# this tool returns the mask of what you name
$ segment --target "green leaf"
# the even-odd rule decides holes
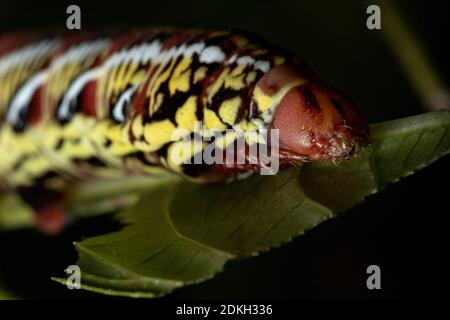
[[[0,195],[0,231],[13,230],[13,229],[34,227],[34,221],[32,211],[32,209],[22,202],[18,196],[14,194],[9,193],[4,195]]]
[[[12,295],[8,293],[0,291],[0,300],[14,300],[17,298]]]
[[[136,297],[152,297],[166,294],[179,287],[208,279],[221,270],[228,260],[253,255],[285,243],[315,226],[362,201],[388,184],[408,175],[450,152],[450,112],[436,112],[378,124],[371,126],[372,144],[350,160],[342,161],[339,166],[329,162],[308,163],[302,167],[284,171],[275,176],[257,176],[230,184],[199,185],[179,180],[169,180],[148,190],[135,205],[124,213],[130,224],[117,232],[86,239],[76,245],[80,257],[78,263],[82,271],[81,284],[84,289],[106,294]],[[56,278],[58,282],[65,283],[65,278]]]

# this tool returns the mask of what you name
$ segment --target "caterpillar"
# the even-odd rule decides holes
[[[225,163],[197,164],[187,161],[180,163],[171,160],[175,154],[187,160],[205,151],[205,143],[193,147],[192,142],[207,137],[219,152],[230,147],[245,159],[250,160],[250,147],[266,145],[279,159],[281,165],[285,167],[308,161],[323,160],[337,161],[351,156],[357,148],[368,144],[368,126],[350,99],[338,90],[322,81],[303,61],[287,51],[277,48],[254,36],[241,32],[168,28],[78,32],[11,32],[0,37],[0,190],[18,192],[33,208],[40,218],[63,212],[64,189],[74,181],[105,177],[125,177],[130,174],[149,175],[174,172],[195,181],[206,182],[243,177],[262,168],[263,160]],[[257,130],[278,131],[280,148],[274,148],[268,141],[256,136],[243,138],[237,132],[248,132]],[[179,139],[189,135],[191,143]],[[242,138],[243,144],[236,143]]]

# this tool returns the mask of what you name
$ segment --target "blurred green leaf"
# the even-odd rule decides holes
[[[1,292],[0,290],[0,300],[12,300],[17,299],[12,295],[8,294],[10,293]]]
[[[13,194],[7,194],[3,195],[0,195],[0,231],[10,230],[14,229],[30,227],[34,226],[34,221],[32,213],[32,209],[23,202],[20,199],[17,195]]]
[[[362,201],[388,184],[408,175],[450,152],[450,112],[434,112],[413,117],[372,125],[372,144],[350,160],[344,161],[338,166],[328,162],[309,163],[300,168],[295,168],[281,172],[275,176],[255,176],[246,180],[229,184],[200,185],[178,180],[169,180],[148,190],[135,205],[124,213],[130,223],[120,231],[87,239],[75,244],[79,254],[78,264],[82,271],[81,284],[84,289],[105,294],[135,297],[154,297],[168,293],[179,287],[208,279],[221,270],[228,260],[253,255],[285,243],[309,229]],[[56,278],[60,283],[65,283],[65,278]]]

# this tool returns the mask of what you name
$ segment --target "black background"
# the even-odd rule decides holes
[[[372,299],[421,298],[438,296],[446,276],[443,267],[443,258],[448,250],[444,249],[444,215],[449,213],[449,169],[450,160],[448,156],[443,159],[375,195],[342,217],[324,223],[291,243],[254,258],[229,263],[224,272],[209,281],[177,290],[167,298],[207,299],[212,298],[237,299],[241,298],[282,299],[314,298],[337,299],[357,298]],[[42,1],[31,2],[17,1],[0,1],[0,32],[20,27],[49,26],[64,27],[67,16],[65,12],[68,4],[80,4],[82,12],[82,27],[112,25],[168,25],[240,28],[252,31],[283,47],[295,52],[305,60],[326,80],[342,89],[354,99],[371,123],[421,113],[424,109],[379,32],[367,30],[365,26],[365,9],[369,3],[362,1],[296,1],[292,0],[264,1],[128,1],[84,3],[74,1],[70,3]],[[71,291],[51,281],[49,276],[60,275],[65,267],[76,262],[76,253],[70,242],[86,236],[120,228],[108,216],[77,223],[60,236],[48,237],[33,231],[18,231],[0,234],[0,284],[19,296],[34,298],[109,298],[81,291]],[[437,65],[447,85],[449,72],[449,52],[445,45],[449,39],[448,12],[443,1],[393,1],[397,6],[416,35],[428,50],[430,59]],[[369,291],[366,287],[366,267],[372,264],[380,265],[382,274],[382,290]]]

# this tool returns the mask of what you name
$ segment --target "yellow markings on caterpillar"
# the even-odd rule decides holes
[[[114,90],[114,94],[118,94],[123,91],[124,87],[125,88],[129,81],[130,80],[126,78],[127,70],[128,66],[130,62],[128,61],[123,61],[125,62],[121,63],[118,69],[117,78],[115,82]]]
[[[146,73],[145,70],[140,70],[134,73],[130,76],[129,83],[134,85],[135,84],[143,82],[143,81],[145,78]]]
[[[108,79],[108,81],[106,81],[106,96],[108,97],[113,97],[115,79],[118,77],[116,75],[120,66],[116,65],[114,65],[108,72],[105,78],[106,79]]]
[[[167,164],[169,168],[176,172],[181,172],[181,164],[188,164],[191,159],[197,154],[200,153],[207,144],[207,142],[203,141],[196,140],[192,139],[194,140],[189,140],[185,141],[183,140],[172,143],[168,149],[167,154]]]
[[[160,65],[159,66],[159,70],[155,72],[155,74],[150,81],[152,82],[148,85],[149,91],[147,93],[149,97],[149,114],[151,115],[158,109],[155,109],[155,96],[163,82],[167,81],[175,65],[176,59],[172,59]],[[159,73],[165,69],[167,69],[163,73]],[[166,68],[167,64],[170,66]]]
[[[103,75],[100,78],[97,85],[98,86],[97,103],[98,109],[97,113],[102,118],[107,117],[109,113],[105,105],[110,105],[127,87],[141,84],[145,79],[146,73],[146,69],[139,68],[139,64],[133,61],[126,61],[118,65],[114,66]]]
[[[18,134],[15,133],[10,126],[7,125],[2,128],[0,136],[0,149],[9,151],[2,153],[0,165],[0,175],[5,178],[8,183],[14,185],[31,185],[34,179],[42,173],[48,171],[51,167],[51,165],[46,158],[44,158],[32,140],[34,133],[30,131],[24,133]]]
[[[132,120],[131,127],[131,131],[134,137],[140,137],[142,136],[144,132],[144,128],[142,116],[140,113],[137,117]]]
[[[51,50],[37,58],[29,55],[20,59],[20,63],[16,62],[10,64],[0,72],[0,114],[5,113],[7,107],[11,101],[14,95],[24,83],[28,80],[40,70],[42,69],[49,57],[54,52]],[[13,56],[14,52],[12,52]]]
[[[204,123],[206,128],[205,129],[213,131],[222,131],[226,129],[227,127],[220,119],[216,114],[215,112],[209,109],[204,109]]]
[[[238,131],[244,131],[242,132],[257,130],[261,127],[259,126],[252,121],[250,122],[244,118],[239,122],[239,123],[233,126],[234,129]]]
[[[117,79],[112,78],[108,81],[112,81],[116,83],[114,94],[120,94],[124,90],[130,85],[134,85],[140,83],[144,80],[145,76],[145,70],[141,69],[138,69],[139,65],[133,61],[128,62],[124,62],[121,66],[117,75]]]
[[[305,79],[299,79],[291,82],[287,84],[283,87],[278,90],[273,96],[267,95],[264,93],[262,89],[257,86],[253,92],[253,99],[258,103],[258,108],[261,112],[265,112],[271,109],[278,104],[287,92],[292,88],[296,86],[305,84],[308,81]]]
[[[231,144],[239,138],[239,133],[235,131],[230,131],[225,134],[218,137],[215,141],[215,145],[223,150],[224,150]]]
[[[131,121],[128,121],[122,124],[118,124],[114,123],[115,126],[116,124],[119,128],[120,126],[121,134],[121,142],[131,144],[130,141],[130,137],[131,125],[132,125]]]
[[[285,57],[280,56],[276,56],[275,58],[274,56],[274,64],[277,65],[283,64],[286,60]]]
[[[272,96],[267,95],[258,87],[257,87],[254,89],[253,96],[258,105],[258,109],[263,112],[269,109],[273,103],[274,100]]]
[[[233,99],[226,100],[222,103],[219,109],[219,114],[222,120],[230,125],[234,125],[239,111],[239,108],[241,104],[241,98],[239,96],[232,98]]]
[[[130,142],[128,134],[132,123],[128,121],[128,125],[118,124],[107,119],[102,120],[98,120],[93,129],[89,131],[89,139],[97,151],[97,155],[101,160],[107,164],[107,168],[96,168],[94,173],[104,177],[121,177],[128,173],[123,170],[123,165],[127,155],[131,154],[137,151],[137,148]]]
[[[40,146],[43,154],[51,163],[53,168],[64,172],[68,172],[75,176],[83,177],[86,172],[90,172],[94,169],[96,175],[104,177],[112,177],[124,175],[120,172],[121,155],[131,152],[131,148],[128,143],[122,143],[121,137],[120,126],[107,120],[99,120],[81,115],[76,115],[67,125],[63,126],[55,124],[47,124],[42,133],[41,140],[46,140],[45,145]],[[93,167],[87,163],[74,162],[74,159],[88,159],[94,157],[100,159],[109,164],[109,167]],[[106,139],[110,139],[111,143],[105,148]],[[63,142],[63,144],[57,147],[57,144]]]
[[[183,58],[174,70],[173,74],[169,82],[169,91],[172,96],[176,91],[185,92],[189,91],[190,85],[190,81],[191,69],[189,68],[191,64],[191,58]]]
[[[246,66],[247,65],[240,64],[242,65],[239,65],[225,78],[224,85],[225,88],[230,88],[235,90],[239,90],[245,87],[244,79],[245,75],[243,72],[245,70]]]
[[[204,66],[201,66],[196,70],[194,74],[193,83],[195,84],[200,81],[204,79],[206,75],[208,68]]]
[[[197,106],[197,96],[190,96],[182,106],[178,110],[175,115],[175,119],[179,127],[187,130],[193,132],[195,128],[195,123],[197,120],[196,114]]]
[[[237,65],[235,69],[233,69],[231,73],[230,74],[230,75],[235,76],[241,75],[245,69],[246,67],[246,65],[244,64],[240,64],[238,65]]]
[[[245,86],[243,79],[244,81],[244,74],[241,75],[236,77],[227,77],[224,84],[225,88],[230,88],[235,90],[239,90],[244,88]]]
[[[93,142],[94,144],[99,145],[103,144],[105,140],[106,134],[109,129],[109,121],[99,120],[92,129],[93,130],[89,132],[89,137]]]
[[[47,172],[51,167],[50,163],[38,152],[37,151],[28,154],[28,158],[22,165],[19,170],[12,172],[11,177],[15,184],[20,185],[31,185],[33,179],[39,177],[43,172]]]
[[[110,140],[114,142],[121,142],[123,139],[122,135],[121,126],[119,125],[115,125],[111,122],[109,123],[108,124],[108,129],[105,133],[105,137]]]
[[[172,141],[172,134],[176,128],[169,119],[164,120],[152,122],[144,127],[144,137],[149,145],[150,149],[157,150],[162,146],[168,142]]]
[[[162,93],[158,93],[156,96],[156,100],[154,104],[153,105],[153,110],[155,110],[155,111],[159,109],[162,103],[164,98],[164,94]]]
[[[128,137],[124,137],[125,134],[128,134],[128,130],[125,130],[124,126],[113,122],[108,120],[102,120],[102,128],[99,130],[103,130],[104,141],[105,143],[107,138],[111,143],[107,146],[103,143],[100,144],[96,143],[101,152],[101,156],[105,159],[106,162],[115,164],[116,165],[121,163],[120,157],[131,153],[136,151],[136,147],[132,145],[129,141]]]
[[[111,74],[110,74],[108,82],[110,83],[110,88],[108,97],[118,96],[117,95],[120,89],[121,84],[124,72],[124,67],[126,67],[126,61],[124,61],[114,66]]]
[[[17,89],[19,85],[19,78],[24,78],[20,76],[23,73],[20,67],[14,67],[16,68],[11,68],[5,72],[0,74],[0,83],[2,84],[0,88],[0,114],[2,114],[6,111],[7,107],[11,100],[13,94]]]
[[[256,75],[257,75],[255,71],[252,71],[248,73],[246,77],[246,84],[249,85],[255,81],[256,77]]]
[[[146,69],[140,68],[136,62],[132,61],[127,64],[128,67],[125,69],[125,63],[118,66],[117,65],[106,71],[101,73],[97,82],[96,107],[96,116],[101,119],[109,117],[109,108],[111,108],[115,100],[127,87],[141,84],[144,82],[146,75]]]
[[[214,96],[219,90],[223,84],[230,71],[230,70],[228,67],[224,69],[219,77],[213,83],[208,89],[208,95],[207,100],[210,104]]]
[[[53,123],[43,123],[36,129],[37,133],[34,138],[34,142],[42,151],[47,159],[52,163],[53,167],[75,174],[79,174],[79,169],[73,161],[75,159],[87,159],[96,155],[97,153],[90,139],[89,134],[93,129],[95,124],[95,119],[78,114],[72,118],[70,122],[63,126]]]
[[[83,131],[89,128],[93,125],[95,121],[93,117],[88,117],[82,114],[76,114],[67,125],[61,126],[62,131],[62,135],[63,137],[72,138],[77,138],[85,136],[87,131]]]
[[[108,105],[108,103],[106,97],[106,91],[107,79],[108,72],[102,71],[104,72],[99,72],[99,76],[96,82],[96,93],[94,99],[95,111],[94,109],[95,114],[98,119],[104,119],[109,111],[104,109],[108,109],[103,106]]]
[[[136,149],[136,150],[144,152],[152,152],[156,151],[161,147],[159,146],[149,145],[147,141],[137,140],[136,139],[133,143],[133,145]]]
[[[11,101],[14,93],[20,85],[22,81],[26,80],[26,74],[19,68],[12,68],[12,69],[3,74],[0,74],[0,82],[2,85],[0,89],[0,114],[6,112],[7,107]]]
[[[250,131],[245,134],[245,140],[247,144],[247,145],[260,144],[267,144],[267,142],[265,138],[262,134],[257,131]]]
[[[257,123],[261,119],[256,119],[252,120],[256,125],[261,126],[268,123],[272,120],[273,112],[287,92],[294,87],[307,83],[307,79],[296,79],[286,84],[278,90],[275,94],[271,96],[264,93],[262,89],[256,86],[253,92],[253,99],[257,104],[258,108],[261,113],[261,117],[264,123]]]
[[[133,63],[133,67],[134,66],[130,71],[130,74],[128,78],[127,77],[128,83],[135,85],[133,84],[141,83],[144,81],[146,74],[146,69],[139,69],[135,70],[134,68],[137,68],[137,64]]]

